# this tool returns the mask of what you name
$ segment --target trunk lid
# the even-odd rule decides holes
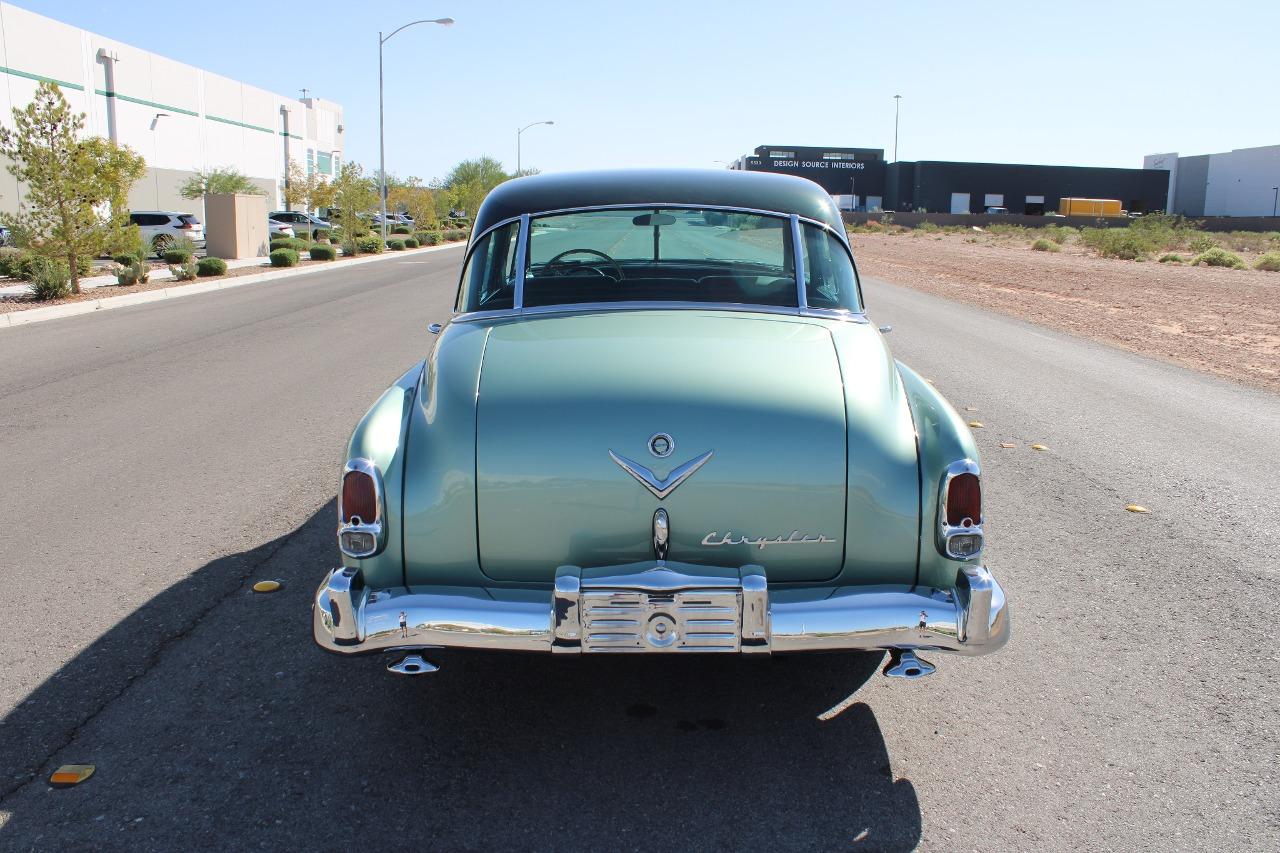
[[[601,566],[653,559],[652,518],[658,506],[670,513],[670,560],[718,566],[765,565],[770,581],[825,581],[843,569],[846,532],[846,405],[839,364],[830,332],[821,324],[796,318],[728,313],[627,311],[529,319],[493,327],[485,347],[477,401],[476,492],[480,564],[488,578],[505,581],[549,583],[558,565]],[[615,456],[661,480],[710,451],[713,456],[661,500],[616,461]],[[651,436],[670,435],[675,449],[663,458],[648,449]]]

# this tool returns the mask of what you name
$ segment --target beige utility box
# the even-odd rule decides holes
[[[205,196],[205,216],[206,252],[208,256],[229,259],[261,257],[268,255],[269,245],[267,199],[262,195],[236,194],[212,194]]]

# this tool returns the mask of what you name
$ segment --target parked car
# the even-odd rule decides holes
[[[205,248],[205,239],[204,226],[195,215],[181,212],[151,211],[131,211],[130,216],[130,223],[139,226],[142,238],[158,256],[180,238],[185,238],[191,241],[197,249]]]
[[[276,211],[269,214],[269,219],[275,222],[288,225],[292,228],[295,235],[310,240],[314,240],[316,230],[321,229],[327,230],[332,227],[329,222],[307,213],[298,211]]]
[[[296,236],[296,232],[291,224],[277,221],[269,218],[268,222],[269,238],[280,236],[292,238]]]
[[[327,572],[313,599],[313,638],[323,649],[342,654],[394,652],[393,672],[431,672],[430,650],[444,647],[588,654],[888,650],[887,675],[914,679],[934,671],[918,652],[990,653],[1005,644],[1011,628],[1006,595],[982,561],[984,527],[979,456],[966,422],[929,382],[890,356],[881,329],[870,323],[840,213],[820,186],[796,177],[757,171],[651,171],[544,174],[500,185],[481,204],[463,268],[455,313],[428,354],[375,402],[350,439],[338,497],[340,566]],[[703,227],[708,210],[727,213],[725,229]]]
[[[11,232],[9,228],[4,226],[0,226],[0,247],[11,246],[13,245],[13,240]]]
[[[1008,215],[1009,211],[1006,207],[998,206],[988,206],[985,210],[986,215]]]

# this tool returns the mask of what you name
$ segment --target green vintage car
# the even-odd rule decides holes
[[[391,671],[412,674],[434,671],[429,650],[447,647],[563,653],[766,653],[888,649],[887,675],[914,678],[934,671],[918,650],[981,654],[998,650],[1009,637],[1006,595],[980,560],[984,543],[978,456],[967,425],[930,384],[891,357],[882,334],[866,317],[858,276],[839,214],[828,194],[810,181],[783,175],[720,170],[572,173],[518,178],[493,190],[477,214],[453,314],[427,360],[412,367],[376,402],[353,432],[341,481],[337,537],[344,565],[327,573],[314,598],[313,635],[320,647],[338,653],[396,652]]]

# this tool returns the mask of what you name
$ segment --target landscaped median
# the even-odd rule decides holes
[[[435,246],[356,256],[328,261],[300,261],[297,266],[273,267],[267,258],[256,259],[258,264],[229,268],[225,274],[214,277],[202,277],[191,283],[178,283],[167,270],[157,270],[146,283],[127,286],[109,285],[91,288],[80,294],[52,302],[0,301],[0,329],[48,320],[253,284],[270,282],[302,275],[450,249],[464,245],[464,240]]]

